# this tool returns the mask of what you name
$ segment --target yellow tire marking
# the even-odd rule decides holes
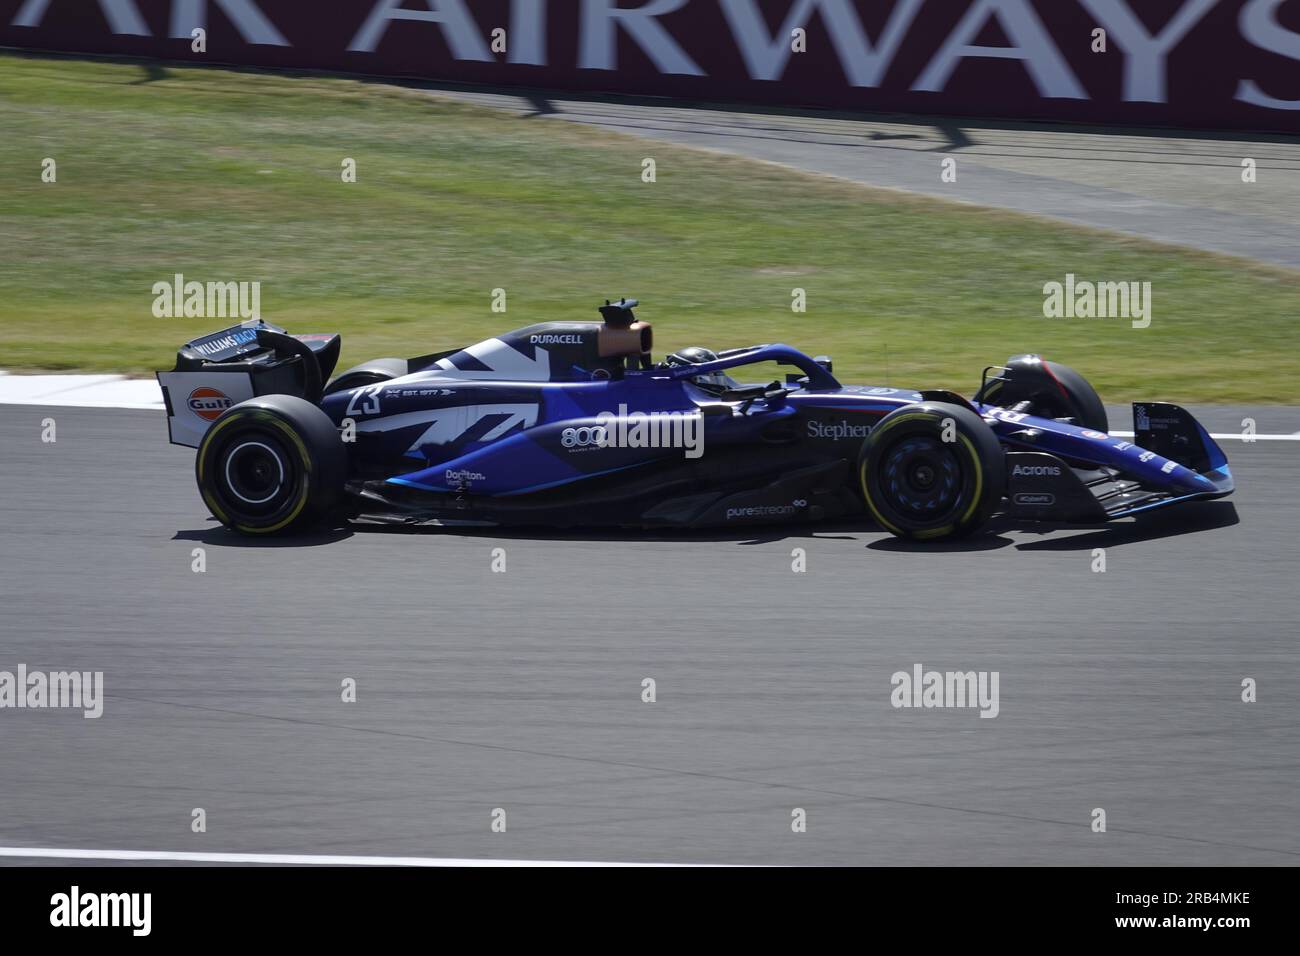
[[[960,437],[969,450],[974,469],[976,483],[971,505],[960,521],[964,523],[970,519],[979,506],[983,482],[983,471],[981,462],[972,444],[966,436],[960,435]]]

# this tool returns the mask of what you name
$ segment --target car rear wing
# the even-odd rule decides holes
[[[324,383],[335,369],[341,348],[341,336],[336,334],[290,335],[281,328],[259,321],[224,329],[188,342],[178,350],[175,367],[170,371],[156,373],[167,411],[170,442],[196,448],[213,422],[228,408],[253,397],[274,394],[292,394],[318,403]]]

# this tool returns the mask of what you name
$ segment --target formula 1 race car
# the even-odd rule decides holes
[[[653,364],[651,326],[633,315],[634,299],[601,306],[602,321],[539,323],[463,348],[413,358],[372,360],[330,379],[340,353],[339,335],[293,335],[258,321],[204,336],[181,347],[174,370],[160,373],[172,442],[197,448],[196,476],[202,498],[218,521],[240,532],[265,535],[348,518],[410,523],[573,526],[698,527],[870,517],[890,533],[912,539],[948,539],[974,532],[999,508],[1020,519],[1075,523],[1101,522],[1185,501],[1221,497],[1234,490],[1226,457],[1199,422],[1176,404],[1134,403],[1134,442],[1110,437],[1105,409],[1092,387],[1074,370],[1030,354],[987,369],[973,401],[950,391],[840,385],[829,361],[778,343],[727,350],[685,349]],[[744,385],[729,374],[762,362],[793,368],[783,381]]]

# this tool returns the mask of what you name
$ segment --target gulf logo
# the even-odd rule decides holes
[[[203,386],[195,389],[191,392],[187,401],[188,406],[195,415],[207,421],[214,421],[228,408],[235,404],[232,399],[216,388]]]

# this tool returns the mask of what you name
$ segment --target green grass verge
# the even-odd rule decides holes
[[[974,390],[981,367],[1022,351],[1039,351],[1082,370],[1109,401],[1141,397],[1196,401],[1300,402],[1300,275],[1023,217],[869,189],[763,164],[642,141],[553,120],[512,116],[436,99],[417,91],[342,79],[299,77],[0,55],[0,368],[144,371],[169,367],[176,346],[220,322],[153,318],[151,285],[178,272],[197,280],[261,280],[263,317],[296,331],[342,331],[346,364],[381,355],[410,355],[470,343],[507,328],[548,320],[594,318],[598,298],[637,295],[663,349],[697,343],[722,348],[774,340],[833,357],[844,381]],[[1123,320],[1044,319],[1042,287],[1070,272],[1092,279],[1151,281],[1155,321],[1142,331]],[[39,181],[44,157],[57,160],[57,184]],[[341,182],[342,158],[357,160],[359,182]],[[791,313],[791,290],[807,289],[807,313]],[[507,290],[507,315],[490,311],[494,288]],[[657,183],[642,182],[642,159],[657,162]]]

